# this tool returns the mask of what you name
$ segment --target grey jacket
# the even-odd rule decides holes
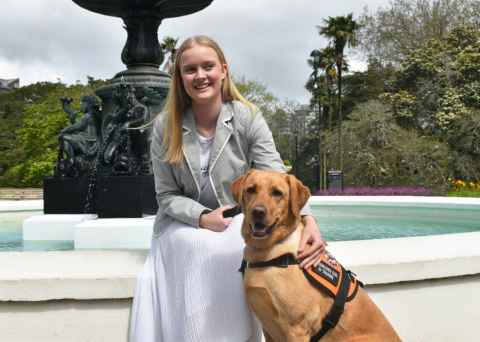
[[[230,190],[230,185],[235,179],[243,174],[252,166],[258,169],[267,169],[285,172],[285,167],[276,149],[271,132],[265,120],[260,112],[252,113],[250,109],[238,101],[223,103],[217,123],[214,140],[210,155],[209,171],[211,184],[218,202],[221,206],[235,203]],[[166,227],[173,220],[177,220],[193,227],[198,227],[200,215],[206,210],[216,208],[207,208],[198,202],[200,194],[200,149],[197,137],[195,121],[192,110],[186,110],[183,119],[183,132],[184,160],[180,166],[173,166],[164,160],[165,152],[162,146],[163,125],[165,124],[165,117],[161,115],[155,119],[153,128],[151,149],[156,195],[159,207],[154,226],[154,235],[158,236],[162,231],[162,227]],[[305,207],[301,214],[309,214],[309,209]]]

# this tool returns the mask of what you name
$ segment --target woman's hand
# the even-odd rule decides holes
[[[224,206],[216,209],[208,213],[204,214],[200,216],[199,224],[200,228],[208,229],[217,232],[223,232],[228,226],[232,222],[232,218],[223,218],[223,212],[228,209],[232,208],[232,206]]]
[[[306,268],[318,265],[325,251],[326,242],[322,239],[319,228],[315,220],[312,216],[306,216],[303,218],[304,228],[298,251],[298,259],[302,260],[299,267]]]

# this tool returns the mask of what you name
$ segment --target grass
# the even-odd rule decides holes
[[[455,191],[452,191],[448,192],[447,196],[450,197],[480,197],[480,191],[470,190],[459,190]]]

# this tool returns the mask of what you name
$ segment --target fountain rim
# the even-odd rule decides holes
[[[123,18],[136,17],[155,17],[160,20],[188,15],[202,10],[210,5],[214,0],[180,0],[176,1],[162,0],[151,0],[149,4],[143,5],[127,0],[111,0],[107,1],[89,0],[71,0],[77,5],[82,8],[92,12],[104,15]]]

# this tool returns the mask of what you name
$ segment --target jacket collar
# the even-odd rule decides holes
[[[215,138],[217,138],[217,133],[219,128],[226,127],[230,131],[234,130],[231,123],[233,117],[233,113],[232,104],[229,102],[222,104],[219,116],[217,123],[216,132]],[[196,132],[196,126],[193,112],[190,106],[184,114],[183,119],[182,125],[183,131],[183,135],[193,132]]]
[[[183,130],[183,143],[185,155],[188,163],[191,168],[195,178],[199,183],[200,177],[200,149],[197,136],[196,125],[193,112],[191,108],[190,108],[184,113],[182,126]],[[231,103],[223,103],[221,109],[217,122],[214,140],[210,154],[210,162],[209,166],[210,170],[214,167],[215,162],[222,151],[226,143],[233,131],[232,118],[233,120],[233,111]]]

